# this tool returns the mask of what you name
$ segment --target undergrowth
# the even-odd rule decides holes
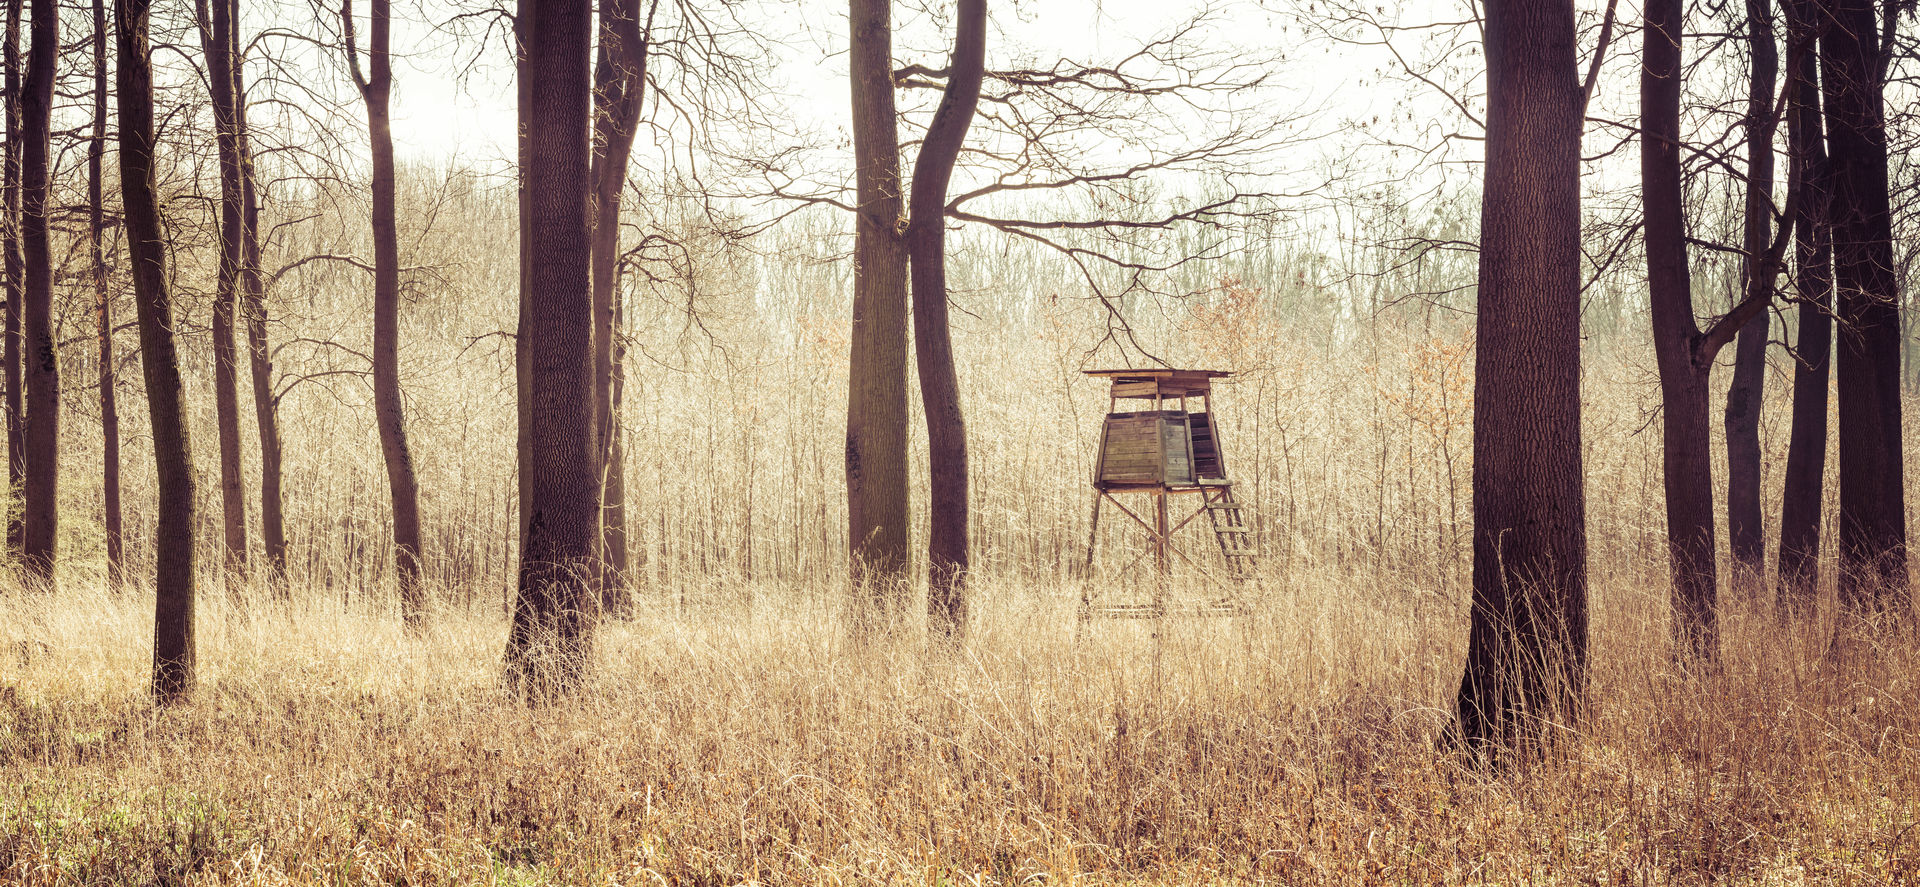
[[[425,636],[410,639],[383,609],[305,599],[292,609],[218,598],[203,613],[204,684],[193,705],[157,710],[144,696],[150,598],[84,586],[5,598],[0,696],[0,881],[22,884],[1027,884],[1076,882],[1371,884],[1903,884],[1920,882],[1920,709],[1911,629],[1832,640],[1828,625],[1782,626],[1767,612],[1728,612],[1724,658],[1712,673],[1679,673],[1665,654],[1662,595],[1629,583],[1596,586],[1592,711],[1558,756],[1506,774],[1482,773],[1438,744],[1461,662],[1464,614],[1448,597],[1376,590],[1358,577],[1279,577],[1243,620],[1171,620],[1157,642],[1146,625],[1111,621],[1076,630],[1072,588],[983,586],[969,643],[958,652],[926,646],[913,632],[856,645],[841,631],[832,584],[742,591],[755,602],[702,609],[652,599],[636,619],[605,626],[594,686],[564,704],[527,709],[496,687],[503,621],[494,610],[444,607]]]

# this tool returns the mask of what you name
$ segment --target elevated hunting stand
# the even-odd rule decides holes
[[[1174,535],[1204,514],[1220,551],[1229,592],[1223,597],[1180,612],[1192,615],[1233,616],[1242,612],[1232,588],[1254,578],[1256,549],[1243,506],[1234,496],[1219,443],[1210,397],[1212,381],[1231,374],[1213,370],[1148,369],[1087,371],[1087,375],[1111,380],[1110,408],[1103,425],[1093,481],[1094,499],[1086,567],[1091,578],[1099,539],[1101,504],[1110,503],[1147,532],[1149,545],[1122,568],[1123,574],[1151,555],[1156,575],[1148,601],[1101,603],[1091,591],[1084,592],[1079,615],[1083,622],[1093,617],[1160,618],[1169,614],[1168,579],[1175,557],[1208,575],[1219,575],[1200,566],[1171,543]],[[1198,493],[1200,507],[1175,522],[1170,514],[1170,497]],[[1144,517],[1117,498],[1121,493],[1151,496],[1151,518]],[[1121,411],[1122,401],[1145,401],[1139,410]]]

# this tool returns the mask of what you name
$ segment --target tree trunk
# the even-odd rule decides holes
[[[209,90],[214,113],[220,172],[220,256],[212,319],[213,348],[215,359],[215,395],[226,572],[238,575],[246,570],[248,547],[239,421],[237,353],[235,339],[235,318],[243,262],[244,196],[241,181],[244,164],[239,151],[236,81],[238,60],[233,52],[237,0],[198,0],[196,7],[203,54],[207,62]]]
[[[1791,188],[1801,194],[1794,224],[1796,247],[1796,287],[1798,294],[1798,335],[1794,370],[1792,417],[1781,510],[1778,582],[1783,613],[1807,615],[1817,599],[1822,501],[1827,448],[1832,286],[1831,232],[1827,218],[1828,166],[1824,141],[1817,56],[1818,12],[1814,0],[1785,0],[1789,36],[1788,133]]]
[[[261,518],[269,581],[282,601],[291,595],[285,578],[287,546],[283,515],[282,448],[277,419],[277,402],[272,389],[272,369],[266,329],[266,313],[259,238],[259,209],[246,120],[247,101],[244,81],[236,73],[235,85],[240,153],[242,158],[243,228],[242,295],[256,423],[260,441],[261,465]]]
[[[1728,461],[1727,501],[1733,590],[1744,595],[1756,594],[1764,571],[1765,549],[1761,502],[1761,455],[1759,429],[1763,399],[1770,314],[1761,310],[1741,327],[1734,348],[1734,367],[1723,415]],[[1747,170],[1742,270],[1743,301],[1771,299],[1774,277],[1764,258],[1773,237],[1774,137],[1777,125],[1772,104],[1779,66],[1770,0],[1747,0],[1747,20],[1751,65],[1746,122]]]
[[[1580,149],[1582,89],[1576,78],[1574,12],[1571,2],[1529,3],[1493,0],[1486,5],[1488,120],[1479,272],[1474,431],[1474,560],[1469,651],[1457,701],[1460,732],[1470,746],[1497,758],[1502,749],[1537,747],[1578,719],[1586,684],[1588,636],[1586,560],[1580,421]]]
[[[107,90],[106,35],[109,27],[104,0],[92,0],[95,28],[92,41],[94,53],[94,124],[88,148],[87,169],[89,251],[96,302],[99,357],[98,371],[103,453],[103,495],[108,587],[119,591],[123,581],[123,539],[115,357],[112,339],[112,301],[103,243],[104,223],[103,164],[107,127]]]
[[[1886,137],[1875,2],[1868,0],[1826,0],[1827,21],[1820,38],[1822,73],[1832,187],[1830,202],[1838,314],[1839,586],[1841,604],[1856,615],[1909,609],[1899,379],[1901,336],[1892,249]]]
[[[633,605],[632,584],[634,575],[626,503],[624,429],[617,420],[611,429],[608,440],[607,463],[602,500],[603,510],[603,540],[606,561],[613,573],[611,588],[618,592],[608,608],[620,616],[631,616]],[[611,368],[610,415],[621,417],[624,390],[624,370],[626,347],[616,341]],[[617,289],[614,294],[616,312],[614,327],[616,338],[624,325],[624,301]]]
[[[191,694],[195,680],[193,511],[195,496],[182,384],[173,334],[174,325],[167,285],[166,256],[154,188],[154,150],[152,69],[148,31],[150,0],[116,0],[116,81],[119,116],[120,171],[128,246],[132,265],[144,377],[147,392],[157,473],[156,594],[153,694],[161,703],[181,702]]]
[[[594,432],[593,327],[589,230],[591,1],[549,0],[526,5],[527,165],[523,171],[529,215],[522,219],[531,258],[523,334],[528,384],[520,396],[531,405],[527,449],[519,455],[529,474],[529,498],[521,504],[528,525],[506,658],[510,682],[532,698],[544,698],[577,686],[588,670],[599,603],[590,576],[599,543],[599,483]]]
[[[517,131],[516,137],[518,202],[519,292],[515,339],[517,410],[516,441],[516,479],[520,508],[518,514],[520,552],[524,559],[528,539],[529,515],[524,506],[532,497],[531,470],[526,458],[531,451],[530,429],[533,404],[527,395],[530,388],[530,367],[527,348],[527,332],[533,307],[530,284],[532,231],[527,227],[532,205],[527,176],[530,167],[531,81],[528,71],[530,26],[534,13],[535,0],[517,0],[514,27],[516,46]]]
[[[606,610],[625,615],[630,609],[625,539],[623,466],[615,458],[619,416],[613,394],[622,365],[616,359],[616,292],[618,279],[620,206],[643,98],[648,53],[647,32],[640,20],[640,0],[600,0],[600,31],[594,93],[593,220],[592,269],[594,324],[594,387],[597,445],[602,482],[603,562],[599,578]],[[657,0],[649,8],[658,10]]]
[[[52,580],[58,537],[58,512],[60,384],[52,315],[53,268],[48,222],[51,116],[59,37],[57,0],[32,0],[31,45],[22,104],[23,135],[21,185],[21,225],[25,280],[23,320],[27,396],[24,435],[26,445],[25,526],[22,562],[30,572],[45,580]]]
[[[421,580],[421,537],[417,481],[407,439],[403,404],[398,375],[399,263],[396,212],[396,175],[389,107],[392,80],[390,58],[390,0],[371,0],[367,75],[363,77],[355,45],[352,0],[343,0],[341,11],[350,68],[367,107],[372,159],[372,199],[371,222],[374,245],[374,290],[373,385],[377,428],[389,484],[393,520],[395,565],[403,623],[410,629],[419,629],[425,618],[424,591]]]
[[[1717,573],[1707,388],[1715,350],[1704,350],[1691,299],[1679,157],[1682,3],[1677,0],[1648,0],[1642,75],[1642,189],[1653,335],[1662,391],[1663,463],[1675,638],[1680,647],[1698,658],[1711,658],[1717,648]]]
[[[4,253],[5,279],[5,314],[4,369],[8,452],[7,530],[9,550],[18,558],[23,550],[25,537],[24,510],[20,497],[25,484],[24,383],[22,360],[22,322],[24,298],[24,261],[21,249],[21,153],[24,135],[21,114],[21,57],[19,47],[19,28],[24,0],[8,0],[4,55],[5,73],[5,110],[7,122],[4,179],[4,241],[0,246]]]
[[[856,623],[891,622],[900,614],[909,560],[909,534],[907,347],[908,282],[891,47],[890,0],[850,0],[850,66],[857,211],[845,469],[849,508],[849,542]]]
[[[951,343],[945,266],[946,200],[951,175],[976,108],[984,73],[986,0],[960,0],[957,8],[955,44],[946,87],[915,163],[910,203],[911,217],[907,240],[911,263],[912,303],[917,364],[929,440],[930,472],[929,592],[927,605],[930,627],[937,635],[956,640],[965,632],[967,605],[964,585],[969,564],[969,477],[966,433]]]

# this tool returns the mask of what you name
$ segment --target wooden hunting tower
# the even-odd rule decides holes
[[[1088,375],[1110,381],[1110,409],[1103,423],[1093,478],[1095,494],[1087,562],[1089,576],[1094,562],[1102,502],[1111,503],[1149,533],[1149,547],[1126,566],[1130,567],[1150,554],[1160,579],[1149,602],[1097,606],[1090,595],[1083,597],[1082,616],[1161,617],[1168,612],[1165,581],[1175,556],[1197,567],[1201,566],[1172,545],[1172,536],[1204,513],[1220,550],[1227,579],[1237,584],[1253,577],[1255,550],[1242,505],[1235,499],[1220,444],[1211,401],[1212,382],[1231,374],[1214,370],[1144,369],[1087,371]],[[1169,515],[1169,497],[1198,494],[1201,507],[1174,523]],[[1143,517],[1114,497],[1118,494],[1144,494],[1152,498],[1151,518]],[[1239,611],[1231,594],[1197,609],[1201,614],[1232,615]]]

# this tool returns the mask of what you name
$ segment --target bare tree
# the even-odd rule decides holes
[[[849,361],[849,399],[845,459],[849,512],[849,540],[858,619],[898,610],[909,558],[907,435],[908,413],[907,374],[908,262],[893,80],[891,0],[851,0],[849,52],[856,190],[853,321]]]
[[[648,4],[647,21],[641,21],[639,0],[601,0],[594,94],[593,217],[592,273],[594,326],[594,372],[597,448],[600,455],[603,566],[600,579],[605,607],[610,612],[623,614],[631,610],[623,457],[617,395],[624,372],[624,349],[618,344],[617,299],[620,264],[620,208],[646,84],[652,18],[659,8],[658,0]]]
[[[719,202],[738,196],[725,184],[734,174],[714,169],[738,160],[725,137],[767,128],[760,119],[768,91],[762,78],[769,39],[756,30],[760,23],[744,20],[738,3],[602,1],[594,80],[593,228],[594,232],[596,446],[601,455],[603,587],[609,612],[628,609],[632,574],[620,414],[628,336],[621,332],[626,309],[622,277],[633,272],[643,288],[673,294],[696,291],[680,233],[653,229],[645,212],[633,214],[620,202],[630,176],[649,175],[662,194],[679,194],[706,212],[702,234],[716,232],[735,248],[765,224],[742,221]],[[642,132],[651,132],[662,154],[641,173],[629,170],[631,154]],[[683,306],[689,330],[706,331],[699,307],[691,300]],[[523,17],[516,17],[513,36],[518,64],[524,65]],[[525,167],[525,116],[520,121],[519,165]],[[464,17],[443,26],[461,34],[472,20]],[[620,239],[634,227],[643,232],[634,244],[623,246]],[[525,349],[516,349],[516,371],[524,376]],[[643,99],[651,103],[654,114],[642,116]],[[521,466],[522,496],[529,473]],[[521,230],[523,254],[529,231]],[[527,417],[520,416],[522,438]]]
[[[193,692],[196,676],[196,649],[194,633],[194,481],[166,267],[166,251],[154,189],[154,145],[152,63],[149,35],[150,0],[116,0],[116,70],[121,182],[127,239],[132,265],[141,348],[158,479],[158,517],[156,533],[156,600],[153,693],[163,704],[183,701]]]
[[[945,261],[948,187],[979,99],[984,76],[987,17],[985,0],[959,0],[954,46],[943,96],[915,161],[906,244],[910,255],[915,348],[930,451],[929,624],[937,634],[953,640],[965,632],[967,607],[964,584],[970,561],[967,442],[959,387],[950,338]]]
[[[7,533],[9,549],[18,557],[24,549],[24,510],[19,499],[25,483],[24,382],[22,359],[22,321],[24,300],[24,260],[21,249],[21,155],[24,137],[21,109],[21,61],[19,32],[24,0],[8,0],[4,51],[6,135],[4,178],[4,224],[0,226],[0,251],[4,251],[5,287],[4,370],[8,451]]]
[[[532,197],[527,172],[531,165],[531,133],[533,121],[532,78],[529,70],[531,29],[537,0],[517,0],[513,26],[516,74],[516,156],[518,212],[518,307],[515,337],[516,389],[516,477],[520,507],[518,513],[520,554],[524,564],[528,551],[531,514],[526,506],[533,498],[532,440],[531,436],[533,403],[528,394],[531,388],[530,372],[529,330],[534,309],[531,286],[533,231],[528,223],[532,216]]]
[[[245,321],[254,409],[261,456],[261,520],[269,580],[282,600],[291,593],[285,582],[287,541],[283,510],[282,450],[277,409],[278,397],[274,394],[271,356],[268,343],[265,287],[261,264],[260,210],[247,116],[247,96],[245,82],[236,74],[235,85],[240,155],[245,162],[242,170],[243,224],[242,307]],[[240,54],[237,45],[233,50],[237,58]]]
[[[1812,608],[1818,587],[1822,504],[1827,451],[1830,357],[1832,338],[1832,250],[1827,198],[1829,175],[1822,118],[1817,49],[1818,17],[1815,0],[1784,0],[1788,31],[1787,110],[1790,190],[1801,195],[1793,222],[1795,240],[1795,282],[1798,328],[1793,376],[1791,430],[1784,474],[1777,569],[1782,612],[1804,614]]]
[[[577,686],[588,670],[600,606],[591,578],[599,542],[599,483],[594,435],[590,206],[591,0],[548,0],[522,5],[527,163],[523,169],[526,214],[521,221],[530,262],[526,272],[521,333],[526,369],[519,397],[529,406],[522,464],[528,497],[521,503],[526,529],[506,657],[508,680],[524,694],[539,698]]]
[[[1764,571],[1765,545],[1761,506],[1762,459],[1760,425],[1770,314],[1760,309],[1741,327],[1734,346],[1734,370],[1722,416],[1728,457],[1727,505],[1733,588],[1749,593],[1756,591]],[[1779,66],[1771,0],[1747,0],[1745,20],[1751,61],[1744,126],[1746,138],[1746,185],[1741,265],[1742,301],[1769,304],[1775,284],[1774,270],[1764,260],[1773,237],[1774,139],[1777,128],[1774,95]]]
[[[107,55],[106,38],[109,27],[104,0],[93,0],[93,127],[87,154],[87,199],[89,247],[96,308],[99,361],[98,373],[103,455],[102,485],[108,586],[119,590],[123,580],[123,544],[118,417],[111,289],[104,251],[104,227],[103,163],[108,121]]]
[[[1753,257],[1748,297],[1703,331],[1698,324],[1692,302],[1680,160],[1681,41],[1684,5],[1678,0],[1651,0],[1648,5],[1641,84],[1641,159],[1644,224],[1653,335],[1662,393],[1663,463],[1675,638],[1680,647],[1696,658],[1709,659],[1717,654],[1717,574],[1707,382],[1716,356],[1752,318],[1766,309],[1786,239],[1782,235]]]
[[[1584,97],[1576,69],[1573,3],[1518,3],[1496,0],[1486,5],[1487,112],[1485,180],[1481,219],[1474,425],[1472,605],[1468,655],[1458,697],[1458,728],[1467,745],[1496,759],[1506,750],[1537,747],[1578,717],[1586,686],[1588,641],[1587,560],[1580,420],[1580,140]]]
[[[248,558],[244,477],[241,461],[235,322],[245,255],[245,207],[243,179],[248,165],[240,150],[238,81],[241,69],[236,54],[237,0],[196,0],[196,17],[214,114],[220,173],[220,256],[212,316],[212,328],[215,362],[215,393],[225,571],[235,574],[244,573]]]
[[[367,72],[363,73],[355,39],[352,0],[342,0],[341,16],[349,69],[367,108],[372,158],[372,224],[374,245],[374,329],[372,363],[376,421],[388,479],[393,519],[395,564],[403,622],[410,628],[419,628],[425,617],[424,590],[420,581],[421,534],[417,482],[407,438],[398,370],[399,263],[393,143],[389,106],[392,79],[390,56],[391,0],[371,0]]]
[[[1839,330],[1837,363],[1839,490],[1839,588],[1842,605],[1855,614],[1910,609],[1907,565],[1899,369],[1901,336],[1898,312],[1898,281],[1894,275],[1883,82],[1884,70],[1876,3],[1867,0],[1826,0],[1820,5],[1826,21],[1820,37],[1821,72],[1832,187],[1830,202]]]
[[[22,100],[21,234],[25,280],[22,322],[25,345],[26,414],[23,432],[26,446],[25,521],[22,560],[29,571],[46,580],[52,577],[57,552],[58,515],[60,379],[52,313],[53,269],[48,222],[52,107],[59,37],[57,0],[32,0],[32,38]]]

